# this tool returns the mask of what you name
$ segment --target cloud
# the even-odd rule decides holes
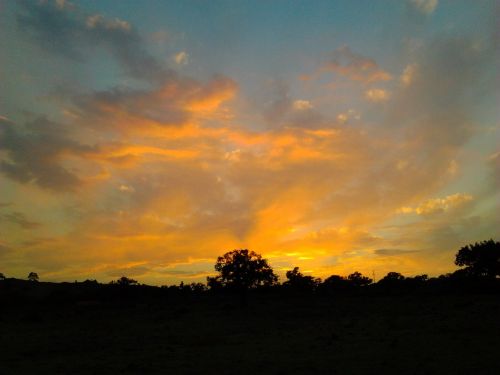
[[[391,81],[392,75],[380,68],[376,62],[372,59],[361,55],[352,51],[349,46],[344,45],[331,53],[328,61],[320,66],[312,75],[304,76],[304,78],[309,79],[315,78],[326,72],[332,72],[351,80],[360,82],[366,84],[383,81]]]
[[[412,250],[396,249],[377,249],[373,251],[375,255],[382,256],[400,256],[410,254],[418,253],[420,251],[416,250]]]
[[[379,89],[370,89],[366,91],[365,92],[365,96],[369,101],[376,102],[383,102],[389,100],[390,96],[390,94],[387,90]]]
[[[436,198],[427,200],[423,202],[419,205],[415,207],[403,207],[399,209],[399,212],[404,213],[415,213],[419,215],[428,215],[432,214],[441,213],[461,206],[467,202],[473,201],[473,197],[471,195],[463,193],[455,193],[457,194],[450,195],[443,198]]]
[[[405,67],[405,68],[403,72],[400,77],[400,81],[403,86],[409,86],[415,79],[415,75],[417,74],[417,70],[418,68],[416,64],[410,64]]]
[[[488,156],[487,160],[487,165],[489,168],[490,173],[488,177],[489,177],[491,187],[491,191],[498,192],[498,186],[500,186],[500,151],[499,151]]]
[[[271,80],[266,86],[263,93],[259,97],[258,110],[262,112],[264,119],[270,128],[276,129],[286,127],[293,127],[315,129],[325,127],[326,123],[326,118],[317,111],[309,100],[299,99],[292,98],[289,85],[281,80]]]
[[[21,228],[26,229],[35,229],[41,225],[39,222],[32,221],[27,219],[27,218],[23,213],[19,212],[12,212],[0,215],[0,222],[3,221],[9,222],[20,226]]]
[[[125,33],[131,32],[132,28],[128,22],[121,20],[117,18],[113,19],[107,19],[103,16],[99,14],[95,14],[86,18],[86,24],[87,28],[91,29],[108,30],[117,30],[121,31]]]
[[[427,15],[433,13],[438,5],[438,0],[410,0],[409,2],[414,9],[422,13]]]
[[[131,186],[125,185],[123,184],[118,187],[119,191],[127,193],[134,193],[135,191],[135,189]]]
[[[0,258],[6,258],[6,257],[14,252],[14,250],[11,246],[7,245],[4,243],[0,242]]]
[[[62,7],[59,2],[47,1],[41,2],[21,1],[23,10],[17,16],[17,22],[20,30],[34,40],[39,47],[49,52],[77,61],[85,61],[89,51],[101,48],[111,53],[130,76],[154,82],[162,81],[174,73],[164,67],[150,54],[143,47],[143,39],[135,29],[127,22],[117,18],[109,19],[100,14],[88,14],[75,5],[68,6],[68,1]]]
[[[168,80],[158,88],[148,89],[135,89],[123,87],[116,87],[112,89],[88,94],[77,94],[72,96],[69,105],[73,116],[84,126],[102,128],[102,126],[125,131],[144,131],[159,126],[181,126],[191,123],[199,116],[207,120],[217,114],[222,104],[233,98],[237,90],[237,84],[232,80],[223,76],[215,76],[205,84],[192,79],[177,77]]]
[[[313,108],[313,106],[310,101],[306,100],[295,100],[293,103],[293,108],[300,111],[311,109]]]
[[[188,64],[189,60],[189,55],[184,51],[182,51],[174,55],[174,60],[176,64],[180,65],[184,65]]]
[[[6,176],[21,183],[35,183],[41,187],[56,191],[64,191],[73,190],[83,183],[75,173],[61,163],[62,158],[66,155],[80,155],[93,151],[91,147],[83,145],[69,138],[65,130],[64,126],[50,121],[46,118],[40,117],[21,126],[0,120],[0,149],[6,152],[5,156],[0,159],[0,171]]]
[[[171,39],[172,37],[169,32],[168,32],[165,30],[159,30],[155,32],[154,31],[151,35],[150,33],[150,39],[155,43],[160,44],[164,44],[168,43]]]
[[[355,121],[359,121],[361,119],[361,115],[355,110],[353,109],[349,109],[348,111],[341,113],[338,114],[336,118],[339,123],[342,124],[346,124],[351,123]]]
[[[129,277],[135,277],[144,275],[150,272],[150,268],[145,266],[137,265],[138,266],[120,267],[114,268],[108,271],[107,275],[114,277],[120,277],[124,276]]]

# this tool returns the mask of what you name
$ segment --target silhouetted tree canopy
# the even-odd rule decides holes
[[[217,276],[213,277],[207,277],[207,286],[210,290],[214,291],[222,289],[223,287],[220,276]]]
[[[5,276],[3,273],[0,273],[0,280],[5,280],[6,277]]]
[[[30,272],[28,276],[28,280],[34,282],[35,282],[39,281],[39,277],[37,273],[33,272]]]
[[[295,267],[294,269],[286,272],[287,281],[282,284],[285,286],[290,287],[295,289],[306,290],[313,290],[317,287],[321,280],[312,276],[305,276],[299,271],[299,267]]]
[[[139,283],[136,280],[129,278],[125,276],[123,276],[118,279],[118,280],[110,282],[112,283],[110,284],[115,284],[123,286],[127,286],[136,285]]]
[[[401,274],[397,272],[389,272],[380,280],[379,280],[377,284],[383,287],[388,287],[390,288],[395,287],[399,287],[403,285],[405,280],[405,277]]]
[[[456,255],[455,264],[462,267],[465,266],[464,270],[465,274],[476,277],[481,277],[494,278],[500,275],[500,242],[496,242],[492,239],[480,242],[479,243],[471,244],[461,248]]]
[[[223,286],[238,289],[247,289],[262,286],[269,286],[273,285],[277,282],[278,278],[273,271],[266,259],[263,259],[261,255],[246,249],[241,249],[228,252],[222,256],[218,257],[215,268],[219,275],[208,280],[209,285],[219,283]]]
[[[321,286],[323,290],[328,291],[344,292],[350,289],[351,285],[349,281],[345,277],[338,275],[332,275],[325,279]]]
[[[359,272],[355,272],[347,276],[347,278],[353,287],[361,287],[369,285],[374,281],[372,279],[363,275]]]

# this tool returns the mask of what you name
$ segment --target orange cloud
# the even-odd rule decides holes
[[[345,77],[351,80],[360,82],[366,84],[382,81],[389,81],[393,79],[392,75],[380,68],[376,62],[373,59],[365,57],[352,51],[349,46],[344,45],[331,53],[331,59],[321,65],[316,71],[309,75],[303,75],[300,77],[304,80],[308,80],[319,77],[321,75],[327,72],[332,72]]]
[[[450,195],[443,198],[436,198],[427,200],[423,202],[419,205],[415,207],[403,207],[399,209],[399,212],[407,214],[408,213],[415,213],[419,215],[427,215],[447,211],[454,208],[462,206],[464,204],[473,200],[473,198],[471,195],[463,193],[455,193],[457,194]]]

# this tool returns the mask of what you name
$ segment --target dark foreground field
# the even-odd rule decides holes
[[[2,307],[0,314],[0,374],[281,374],[500,374],[500,300],[497,295],[400,296],[353,296],[335,297],[317,296],[289,297],[268,295],[251,297],[246,308],[228,297],[201,296],[160,303],[126,303],[30,304]]]

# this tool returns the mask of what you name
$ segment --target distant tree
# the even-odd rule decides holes
[[[351,273],[353,274],[348,275],[347,279],[351,284],[352,286],[357,287],[361,287],[366,286],[372,283],[373,281],[372,279],[363,275],[359,272],[355,271],[357,272]]]
[[[225,253],[223,256],[218,257],[217,261],[214,267],[219,274],[211,283],[219,282],[222,286],[238,290],[245,290],[262,286],[270,286],[276,283],[278,279],[266,259],[263,259],[261,255],[246,249],[240,249]]]
[[[335,291],[342,291],[348,289],[351,285],[349,281],[344,277],[339,275],[331,275],[323,281],[322,286],[323,289]]]
[[[6,278],[4,274],[2,273],[0,273],[0,281],[3,280],[7,279]]]
[[[207,286],[202,283],[198,282],[199,283],[192,283],[188,286],[191,292],[195,293],[196,294],[200,294],[206,291],[207,290]]]
[[[138,283],[136,280],[123,276],[118,279],[118,280],[110,282],[112,283],[110,284],[115,284],[123,286],[128,286],[137,285]]]
[[[401,274],[397,272],[390,272],[379,281],[401,281],[405,279],[405,277]]]
[[[384,287],[392,288],[395,287],[399,287],[403,285],[406,278],[401,274],[397,272],[389,272],[388,274],[378,281],[377,285]]]
[[[207,285],[208,289],[214,291],[222,289],[223,287],[220,276],[216,276],[212,277],[207,277]]]
[[[296,290],[313,290],[320,284],[321,280],[312,276],[305,276],[299,271],[299,267],[295,267],[294,269],[286,272],[287,281],[283,283],[284,286],[292,288]]]
[[[421,275],[417,275],[412,278],[415,281],[419,283],[424,283],[428,281],[429,279],[427,274],[423,274]]]
[[[30,272],[28,276],[28,280],[32,282],[37,282],[39,281],[39,277],[37,273],[33,272]]]
[[[494,278],[500,276],[500,243],[490,239],[490,240],[468,245],[462,248],[457,252],[455,262],[456,265],[463,267],[467,274],[471,276],[477,277]]]

